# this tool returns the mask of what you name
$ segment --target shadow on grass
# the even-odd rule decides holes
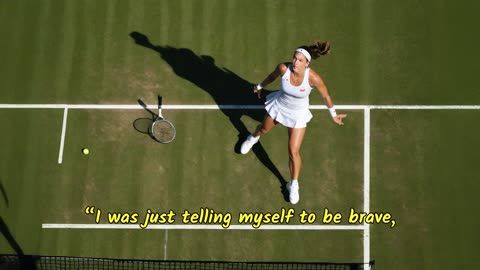
[[[158,115],[146,107],[148,106],[140,99],[136,101],[151,115],[151,119],[147,118],[139,118],[134,121],[133,124],[134,129],[141,133],[150,135],[150,128],[157,116]],[[150,138],[154,139],[151,135]]]
[[[215,61],[213,57],[204,55],[197,56],[192,50],[185,48],[177,48],[169,46],[157,46],[152,44],[146,35],[138,32],[131,32],[130,35],[134,40],[136,44],[152,50],[159,54],[162,59],[167,62],[178,76],[193,83],[200,89],[208,93],[216,103],[218,105],[264,105],[265,97],[269,91],[262,91],[262,98],[258,99],[251,91],[253,84],[237,75],[226,68],[220,68],[215,65]],[[241,144],[251,132],[247,128],[240,118],[243,116],[247,116],[259,122],[263,120],[265,114],[265,110],[231,109],[220,108],[221,110],[228,118],[231,123],[238,133],[238,139],[232,150],[239,154]],[[281,190],[284,200],[288,202],[288,192],[286,189],[286,181],[279,171],[273,163],[261,143],[257,143],[252,150],[258,159],[278,180],[281,186]]]
[[[141,133],[149,135],[150,133],[149,131],[151,126],[153,122],[151,119],[147,118],[138,118],[133,122],[133,126],[135,130]]]
[[[37,270],[36,263],[34,256],[26,255],[25,256],[24,252],[20,246],[11,233],[9,228],[1,216],[0,218],[0,230],[3,236],[18,257],[19,259],[18,268],[14,268],[16,269],[25,270]],[[0,268],[2,268],[1,266],[2,264],[0,260],[0,262]]]
[[[1,193],[7,207],[7,209],[9,205],[9,201],[4,187],[0,178],[0,193]]]

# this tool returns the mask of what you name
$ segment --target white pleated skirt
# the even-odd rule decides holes
[[[280,93],[280,91],[276,91],[266,96],[265,108],[269,116],[286,127],[293,128],[306,128],[307,124],[313,117],[307,105],[299,109],[292,109],[287,107],[277,100]]]

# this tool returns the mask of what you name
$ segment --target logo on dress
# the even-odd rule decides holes
[[[300,89],[300,92],[305,92],[305,89]]]

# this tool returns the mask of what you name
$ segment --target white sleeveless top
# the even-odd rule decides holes
[[[308,108],[309,106],[309,98],[312,88],[309,84],[309,67],[305,71],[305,75],[300,86],[293,86],[290,81],[291,69],[291,65],[289,65],[287,70],[282,77],[280,90],[272,93],[267,96],[266,107],[267,113],[275,120],[287,127],[294,128],[301,128],[306,127],[306,124],[311,120],[312,115]]]
[[[278,97],[278,102],[287,107],[291,109],[301,109],[309,106],[309,96],[311,92],[312,88],[309,84],[309,68],[306,68],[303,80],[300,86],[293,86],[290,81],[291,71],[291,65],[289,65],[287,70],[282,77],[280,90],[280,94]]]

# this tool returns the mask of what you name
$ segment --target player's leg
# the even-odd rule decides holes
[[[289,140],[288,144],[289,158],[289,164],[291,176],[292,181],[287,186],[290,194],[289,196],[291,204],[295,204],[299,201],[299,197],[298,188],[299,190],[298,180],[302,163],[300,152],[301,145],[303,141],[306,129],[307,128],[289,128],[288,130]]]
[[[255,131],[252,135],[254,136],[252,137],[257,137],[261,135],[267,134],[278,122],[276,121],[267,113],[264,118],[263,122],[257,126],[256,130]]]
[[[267,134],[278,122],[276,121],[271,117],[267,113],[262,123],[258,125],[254,133],[250,134],[247,138],[242,144],[240,150],[242,154],[244,154],[248,153],[253,146],[253,145],[259,141],[260,135]]]

